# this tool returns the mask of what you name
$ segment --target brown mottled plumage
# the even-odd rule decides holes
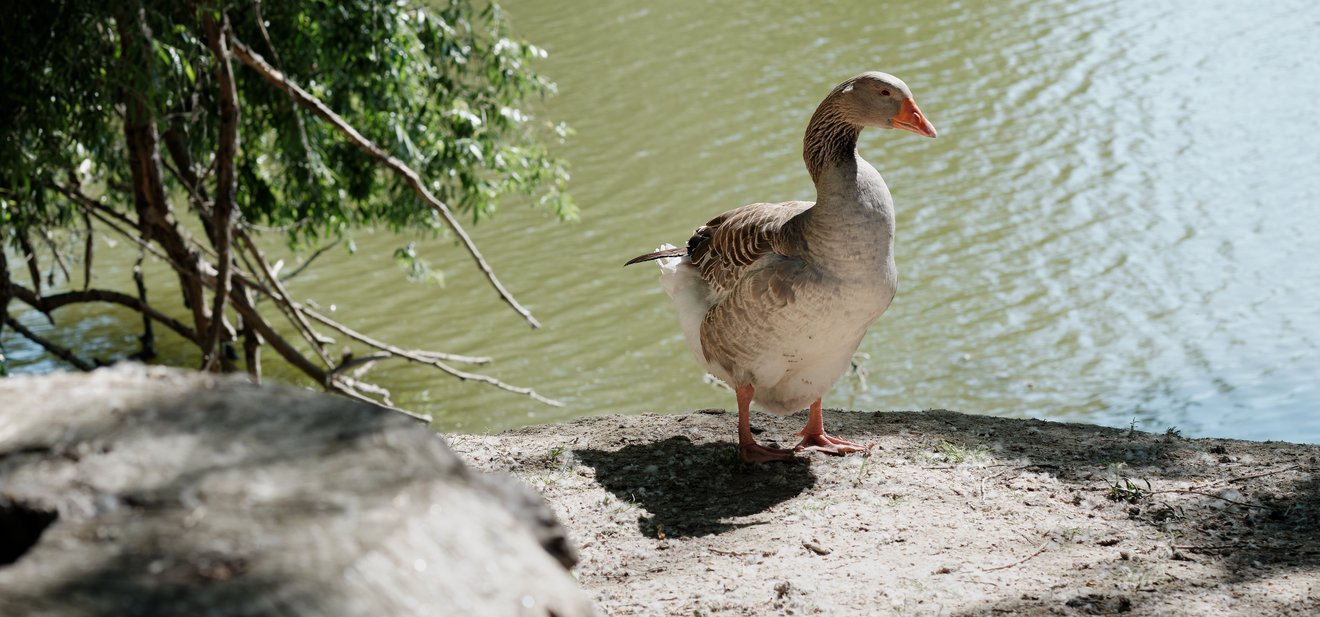
[[[812,202],[796,202],[750,204],[721,214],[695,230],[685,247],[663,249],[631,259],[625,265],[672,257],[689,257],[716,294],[723,295],[742,277],[746,268],[772,252],[791,257],[798,241],[790,224],[796,216],[812,206]]]

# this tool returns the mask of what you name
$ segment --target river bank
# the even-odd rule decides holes
[[[606,615],[913,615],[1060,614],[1315,615],[1320,603],[1320,446],[1182,437],[1085,425],[967,415],[947,411],[872,413],[826,411],[826,428],[838,437],[876,444],[869,456],[803,456],[793,463],[752,466],[738,462],[732,440],[736,418],[732,413],[708,410],[681,415],[602,416],[490,435],[446,435],[460,458],[482,470],[512,472],[544,494],[582,554],[574,574]],[[761,442],[789,443],[804,417],[753,417]]]

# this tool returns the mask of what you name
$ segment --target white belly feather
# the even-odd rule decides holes
[[[673,302],[688,347],[695,359],[712,375],[733,386],[750,383],[755,386],[755,402],[771,413],[786,415],[800,411],[825,394],[846,370],[866,330],[888,306],[896,286],[891,270],[873,284],[857,286],[830,286],[830,302],[810,301],[798,306],[790,305],[750,322],[717,324],[727,329],[721,340],[737,341],[741,357],[729,371],[725,367],[729,358],[719,350],[709,353],[702,346],[701,328],[718,299],[688,257],[659,259],[662,286]]]

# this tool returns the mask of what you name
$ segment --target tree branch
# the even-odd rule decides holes
[[[198,335],[192,329],[134,297],[117,291],[94,289],[65,292],[48,296],[42,296],[19,285],[11,285],[10,289],[13,297],[44,313],[48,313],[70,304],[94,302],[103,302],[121,305],[136,311],[164,325],[193,343],[198,342]]]
[[[239,141],[238,131],[239,111],[229,52],[220,24],[216,23],[209,6],[204,6],[201,12],[209,46],[216,60],[216,69],[220,103],[218,145],[216,154],[217,166],[217,178],[216,197],[213,209],[213,241],[217,256],[217,275],[213,299],[211,328],[203,349],[205,369],[214,372],[222,370],[222,342],[225,331],[223,315],[230,291],[230,274],[232,267],[231,245],[233,230],[232,220],[235,209],[236,178],[233,168]],[[224,27],[228,30],[228,18],[222,10],[221,15]]]
[[[331,242],[317,249],[299,265],[289,272],[280,276],[279,278],[281,282],[286,282],[296,277],[314,262],[318,258],[339,244],[336,242]]]
[[[432,420],[430,417],[396,407],[370,398],[364,395],[355,388],[370,389],[379,387],[356,380],[350,380],[349,384],[336,381],[330,389],[349,397],[358,400],[392,411],[400,413],[422,422],[429,424]]]
[[[53,258],[63,274],[68,283],[72,284],[71,276],[57,245],[49,235],[42,233],[40,237],[50,250]],[[50,284],[54,285],[52,272]]]
[[[8,259],[3,245],[0,245],[0,315],[7,315],[9,303],[12,297],[12,285],[8,265]]]
[[[181,231],[173,219],[162,179],[159,140],[155,118],[141,94],[125,88],[122,94],[125,110],[123,126],[127,156],[132,177],[132,191],[139,221],[135,226],[147,240],[158,242],[169,256],[179,277],[186,306],[192,310],[195,329],[200,333],[209,331],[210,323],[197,259],[189,249]],[[150,64],[152,34],[146,22],[145,9],[139,9],[134,16],[117,15],[122,58],[131,73],[140,67],[130,66],[135,62]]]
[[[100,210],[113,218],[120,223],[132,227],[137,226],[133,221],[126,216],[107,207],[83,193],[77,185],[72,183],[68,186],[52,183],[53,187],[68,198],[83,207],[84,211],[94,209]]]
[[[260,274],[264,276],[273,290],[271,294],[286,315],[312,347],[327,367],[333,366],[333,362],[323,345],[335,342],[323,336],[314,330],[303,315],[296,307],[297,305],[289,295],[286,289],[272,270],[259,249],[248,234],[242,230],[238,230],[237,236],[259,268]]]
[[[328,373],[299,352],[273,329],[247,299],[246,284],[240,279],[235,284],[234,307],[243,319],[245,325],[250,327],[275,349],[284,359],[310,377],[323,387],[329,388],[331,384]]]
[[[277,301],[282,307],[287,309],[279,297],[256,282],[249,279],[240,272],[234,272],[239,281],[234,287],[234,307],[243,318],[245,328],[249,328],[255,336],[246,340],[248,359],[255,358],[255,352],[250,348],[261,340],[268,341],[280,356],[324,387],[329,387],[325,370],[312,363],[276,332],[260,315],[248,299],[248,285]],[[122,216],[81,194],[61,187],[63,191],[101,222],[113,230],[138,243],[140,247],[169,263],[177,270],[179,267],[170,256],[160,253],[156,248],[136,237],[110,220],[112,216],[122,220]],[[189,338],[200,346],[200,339],[194,334]],[[249,365],[250,373],[253,366]]]
[[[306,125],[300,112],[294,95],[289,93],[290,110],[298,129],[300,138],[308,163],[306,171],[309,179],[315,174],[315,167],[319,166],[319,159],[315,151],[312,147],[306,129]],[[274,45],[268,31],[262,11],[261,0],[256,0],[253,4],[257,25],[267,46],[275,61],[275,65],[282,74],[284,69],[281,57]]]
[[[87,236],[85,237],[83,270],[84,280],[83,290],[90,289],[90,284],[94,253],[94,237],[90,214],[84,209],[82,213]]]
[[[49,353],[66,361],[83,371],[93,371],[97,366],[80,358],[68,349],[40,336],[24,326],[9,314],[5,313],[2,318],[3,322],[19,334],[46,349]]]
[[[147,314],[143,312],[143,333],[140,338],[141,348],[140,356],[144,361],[152,359],[156,356],[154,345],[155,341],[152,323]],[[138,258],[133,268],[133,277],[138,294],[138,299],[145,306],[147,302],[147,290],[142,266],[145,259],[145,250],[140,249]]]
[[[249,374],[253,379],[255,383],[260,384],[262,380],[262,369],[260,359],[260,348],[263,341],[248,323],[244,318],[239,334],[243,337],[245,365]]]
[[[474,243],[445,204],[433,195],[417,173],[405,164],[366,138],[318,99],[298,86],[244,44],[231,36],[233,54],[280,89],[290,94],[300,104],[331,124],[353,144],[383,165],[404,178],[420,199],[439,215],[456,235],[482,272],[504,301],[508,304],[535,328],[539,328],[540,324],[502,285]]]
[[[468,356],[420,350],[403,350],[353,330],[308,307],[298,305],[299,310],[316,320],[358,341],[381,350],[403,357],[411,355],[419,358],[418,362],[427,363],[438,360],[461,362],[476,364],[488,364],[492,358],[481,356]]]
[[[42,286],[39,266],[34,248],[28,238],[26,230],[19,230],[15,235],[20,248],[22,252],[22,256],[28,270],[35,290],[36,289],[39,294]]]
[[[467,372],[454,368],[437,359],[437,354],[404,350],[371,338],[356,332],[307,307],[300,307],[301,311],[316,320],[342,332],[352,338],[400,358],[433,367],[462,380],[478,381],[512,393],[525,395],[544,404],[561,408],[564,403],[546,397],[529,388],[514,386],[487,375]]]
[[[391,354],[386,352],[377,352],[363,356],[345,356],[330,372],[333,376],[352,368],[375,363],[381,360],[396,357]],[[354,376],[357,377],[361,376],[361,372],[355,372]]]

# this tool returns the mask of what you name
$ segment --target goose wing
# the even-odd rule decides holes
[[[771,256],[796,257],[804,250],[800,215],[812,206],[812,202],[795,201],[780,203],[758,203],[746,205],[721,214],[695,230],[687,245],[687,253],[717,297],[725,295],[761,260]]]

